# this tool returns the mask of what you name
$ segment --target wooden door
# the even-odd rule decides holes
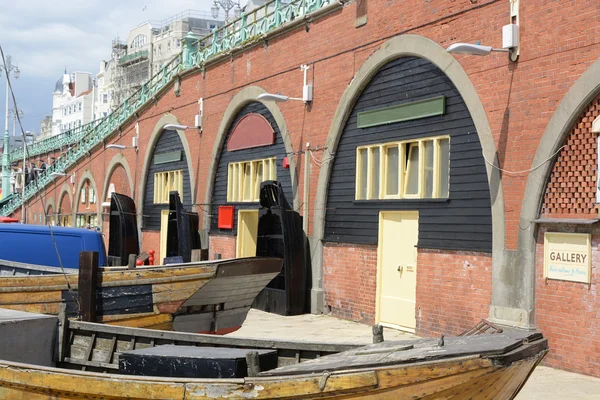
[[[238,221],[237,244],[236,255],[238,258],[243,257],[252,257],[256,256],[256,251],[258,228],[258,210],[238,210]]]
[[[158,264],[160,265],[164,264],[164,258],[166,257],[167,239],[168,221],[169,209],[164,209],[166,210],[161,210],[161,217],[160,240],[160,246]]]
[[[416,297],[417,256],[418,226],[418,211],[386,211],[379,214],[378,268],[377,321],[383,325],[414,332],[416,327],[416,315],[415,311]]]

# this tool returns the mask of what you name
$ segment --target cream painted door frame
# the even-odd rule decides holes
[[[414,333],[416,328],[416,287],[417,265],[418,211],[380,211],[379,218],[376,313],[376,321],[382,325]]]
[[[166,256],[167,240],[168,220],[169,210],[168,208],[161,211],[161,217],[160,240],[160,245],[158,265],[163,265],[163,261]]]
[[[237,258],[246,257],[252,257],[256,256],[256,250],[258,231],[258,209],[253,210],[238,210],[238,228],[237,232],[236,255]]]

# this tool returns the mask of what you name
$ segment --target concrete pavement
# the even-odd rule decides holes
[[[303,340],[344,343],[367,344],[372,343],[372,331],[370,326],[340,319],[325,315],[307,315],[284,317],[252,309],[249,314],[241,329],[228,335],[236,337],[263,338],[275,338],[287,340]],[[585,376],[541,366],[536,369],[515,400],[600,400],[600,378]],[[406,340],[417,336],[390,329],[384,329],[384,340]]]

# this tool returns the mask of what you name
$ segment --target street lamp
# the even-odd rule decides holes
[[[14,77],[18,80],[20,73],[18,66],[12,65],[12,60],[11,56],[6,56],[6,60],[4,65],[0,65],[0,76],[3,70],[4,71],[6,80],[6,101],[5,124],[4,145],[4,149],[2,159],[2,183],[3,197],[7,197],[11,193],[10,178],[10,169],[9,146],[9,132],[8,128],[9,108],[9,76],[12,71]]]
[[[220,8],[224,9],[225,15],[225,24],[227,24],[229,20],[229,11],[235,7],[234,14],[234,18],[238,18],[241,12],[240,3],[235,1],[229,0],[214,0],[214,4],[211,8],[211,13],[214,19],[218,18]]]
[[[16,124],[18,119],[23,118],[24,114],[22,110],[14,108],[9,110],[10,111],[10,115],[12,115],[13,119],[13,131],[12,135],[15,137],[17,136],[16,131]]]

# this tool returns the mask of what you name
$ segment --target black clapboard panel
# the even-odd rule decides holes
[[[285,146],[279,129],[273,116],[261,102],[252,102],[245,106],[235,118],[230,126],[219,156],[218,167],[213,188],[211,207],[212,212],[210,234],[215,233],[233,235],[237,234],[237,211],[241,209],[259,209],[259,202],[245,202],[227,203],[227,194],[228,164],[232,162],[236,162],[276,157],[277,172],[276,180],[280,182],[287,199],[292,203],[293,199],[290,170],[282,167],[282,161],[286,154]],[[232,129],[242,117],[251,113],[261,114],[269,123],[275,132],[275,140],[273,145],[227,152],[227,145]],[[235,208],[233,229],[219,229],[217,223],[218,207],[222,205],[233,205]]]
[[[97,289],[96,297],[97,316],[108,315],[114,315],[153,312],[152,285],[148,284],[146,285],[135,285],[112,287],[101,287]],[[67,313],[69,317],[73,317],[77,315],[77,310],[71,294],[68,290],[62,290],[62,299],[67,305]],[[78,294],[77,290],[73,290],[73,296],[77,299]]]
[[[324,241],[363,244],[376,244],[378,239],[378,212],[385,210],[419,210],[420,229],[418,247],[491,252],[492,244],[492,229],[491,204],[485,163],[476,129],[460,93],[445,74],[429,61],[416,57],[401,57],[382,67],[359,97],[347,121],[335,153],[328,190],[325,232]],[[411,200],[355,201],[356,147],[364,145],[436,136],[450,135],[450,196],[445,201]],[[433,98],[441,95],[446,96],[446,109],[443,115],[359,129],[357,125],[357,112]]]
[[[181,197],[184,208],[191,210],[192,206],[190,178],[187,161],[183,145],[176,130],[165,130],[159,138],[154,149],[147,175],[144,196],[144,202],[142,224],[143,229],[150,230],[160,230],[161,224],[161,211],[169,208],[168,203],[164,204],[154,204],[154,173],[161,172],[179,170],[183,170],[183,193]],[[154,159],[156,155],[175,152],[181,152],[181,157],[179,161],[174,161],[155,164]]]

